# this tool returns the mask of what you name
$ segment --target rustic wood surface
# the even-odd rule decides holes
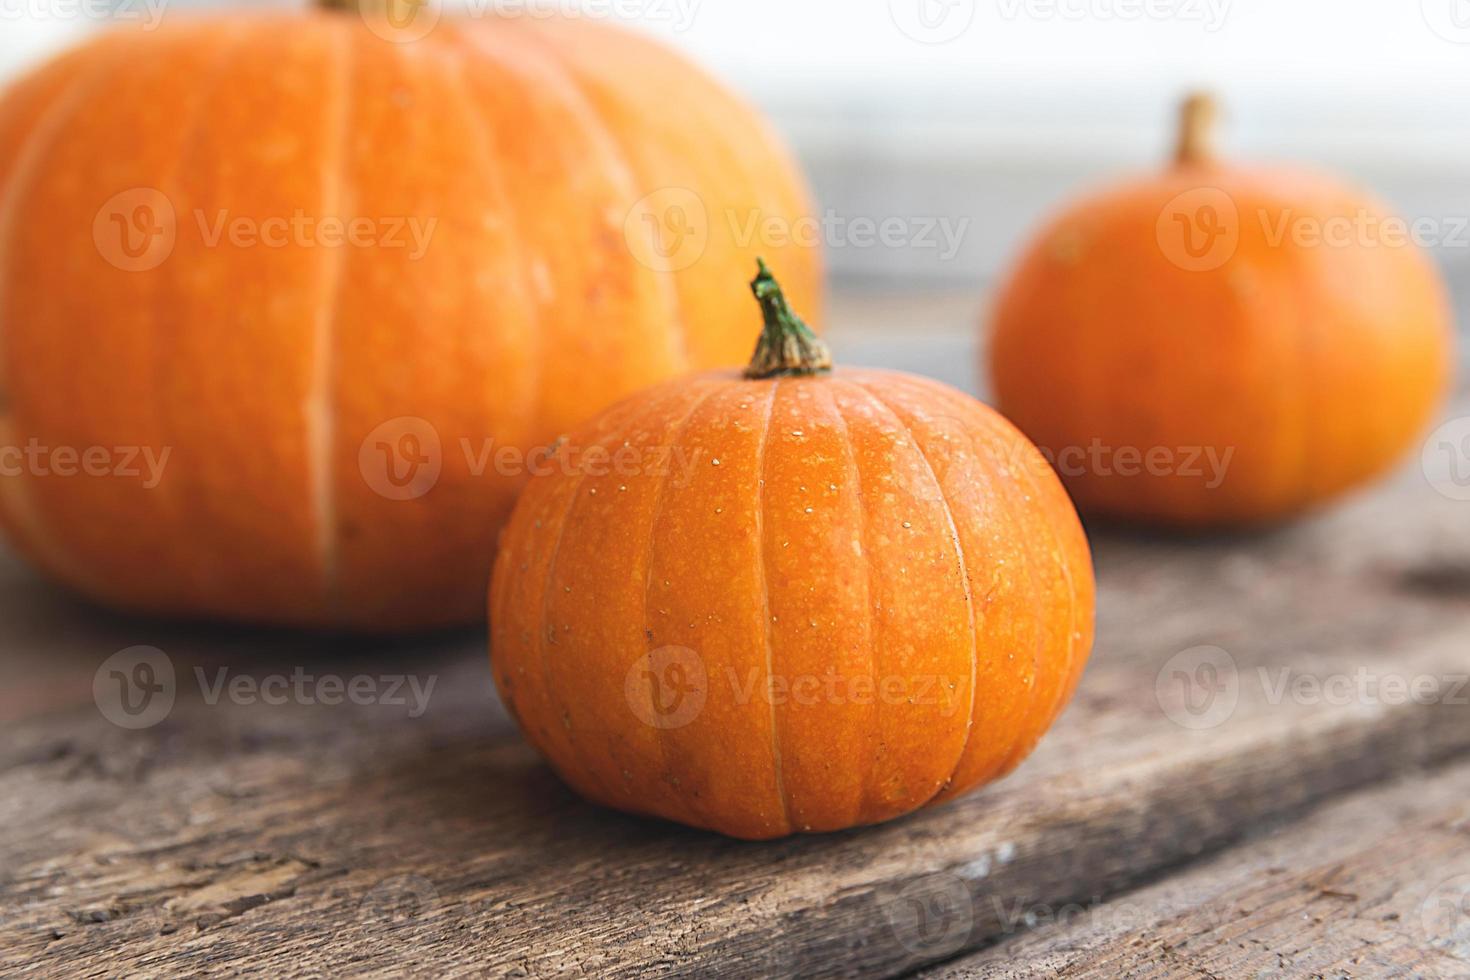
[[[1415,459],[1391,481],[1321,516],[1273,533],[1185,541],[1093,528],[1100,583],[1099,645],[1076,701],[1034,757],[1011,779],[953,804],[878,828],[760,845],[597,810],[568,793],[521,742],[495,701],[480,632],[383,642],[164,624],[100,613],[41,583],[12,559],[0,561],[0,644],[7,668],[0,703],[0,975],[239,974],[330,977],[346,973],[529,976],[897,976],[942,963],[937,976],[1046,975],[1064,967],[1080,976],[1390,975],[1470,976],[1470,902],[1461,903],[1470,747],[1470,615],[1470,505],[1435,491]],[[148,728],[120,728],[103,661],[136,644],[161,649],[176,681],[173,708]],[[1100,913],[1081,922],[1048,923],[1074,906]],[[352,703],[352,684],[372,685],[376,703]]]
[[[1301,821],[1266,830],[1258,838],[1157,883],[1111,900],[1061,907],[1013,908],[1006,914],[1018,925],[1015,937],[984,952],[923,974],[925,980],[1065,977],[1080,980],[1168,977],[1340,977],[1403,976],[1461,978],[1470,973],[1470,923],[1465,904],[1470,887],[1470,764],[1462,763],[1437,773],[1415,773],[1384,787],[1332,802]]]

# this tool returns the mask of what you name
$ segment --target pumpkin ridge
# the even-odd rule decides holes
[[[494,131],[485,116],[484,102],[477,95],[464,67],[466,57],[492,61],[488,54],[473,43],[459,20],[450,19],[451,37],[456,43],[453,48],[462,56],[455,59],[455,74],[470,116],[475,120],[486,162],[481,172],[495,175],[494,185],[499,189],[501,212],[516,229],[517,233],[508,237],[517,244],[519,259],[516,264],[529,315],[528,332],[540,346],[535,355],[527,358],[527,365],[534,365],[535,377],[525,385],[533,404],[529,411],[521,414],[522,425],[528,420],[541,417],[543,388],[541,381],[547,373],[547,362],[553,351],[547,337],[547,326],[543,307],[532,284],[532,274],[527,261],[523,220],[503,170],[493,151],[497,144]]]
[[[860,381],[850,379],[849,386],[863,393],[895,418],[934,482],[956,554],[967,607],[970,642],[970,682],[971,694],[964,739],[959,752],[946,777],[921,807],[930,805],[951,784],[967,752],[974,724],[975,706],[977,698],[977,658],[979,654],[979,637],[973,593],[963,544],[949,499],[929,458],[908,419],[886,399]]]
[[[769,597],[768,559],[764,536],[765,516],[764,472],[775,404],[781,388],[781,378],[772,380],[772,390],[765,414],[765,425],[757,451],[754,468],[757,475],[755,514],[755,534],[761,595],[762,633],[764,641],[767,687],[769,692],[774,673],[774,648]],[[779,714],[774,696],[768,696],[767,701],[770,706],[772,753],[776,792],[782,808],[783,833],[789,834],[792,829],[789,803],[786,798],[780,744]]]
[[[111,46],[108,56],[89,71],[77,73],[41,112],[22,141],[6,179],[0,185],[0,321],[3,316],[8,260],[14,237],[12,230],[23,188],[32,181],[43,160],[76,110],[90,101],[91,93],[102,85],[125,53],[124,39],[132,41],[132,36],[117,29],[97,41],[94,51]],[[91,583],[91,574],[84,563],[78,563],[57,544],[30,495],[24,474],[0,482],[0,510],[4,515],[4,525],[25,543],[35,560],[45,568],[58,570],[58,577]],[[15,408],[10,399],[8,358],[0,345],[0,440],[13,445]]]
[[[649,523],[642,616],[646,632],[648,621],[648,598],[652,588],[654,561],[654,548],[659,522],[663,513],[667,488],[673,472],[671,468],[663,471],[655,490],[655,496]],[[721,388],[712,384],[704,393],[695,397],[682,417],[666,429],[664,440],[673,454],[679,448],[696,412]],[[664,771],[666,775],[670,772],[668,745],[668,732],[664,727],[654,726]],[[706,818],[698,804],[697,798],[691,797],[687,802],[689,810],[695,814],[697,823],[706,823]],[[651,701],[657,701],[657,692],[654,687],[655,682],[650,672],[649,679],[649,690]],[[645,657],[653,651],[645,651]]]
[[[541,628],[537,630],[537,646],[542,677],[541,684],[549,706],[564,717],[567,713],[565,701],[557,696],[548,660],[549,655],[546,628],[549,621],[549,609],[557,564],[573,509],[589,474],[585,468],[578,474],[565,507],[557,517],[559,523],[551,548],[551,557],[547,564],[542,590],[541,605],[537,621]],[[566,726],[567,743],[579,763],[579,770],[600,786],[604,800],[618,799],[616,794],[609,793],[596,767],[589,764],[578,743],[575,728]],[[616,432],[609,432],[592,444],[604,447],[617,437]]]
[[[1049,536],[1067,587],[1068,605],[1068,628],[1066,638],[1067,666],[1060,676],[1057,691],[1041,716],[1043,724],[1023,726],[1025,730],[1035,731],[1038,738],[1046,729],[1069,697],[1069,680],[1076,665],[1077,628],[1075,582],[1067,552],[1052,521],[1044,521],[1046,532]],[[1025,448],[1024,437],[1000,417],[986,410],[971,413],[998,437],[998,444],[1008,448]],[[1033,583],[1032,592],[1038,622],[1047,622],[1040,607],[1043,590],[1037,587],[1038,580],[1036,554],[1028,547],[1027,571]],[[1008,773],[1032,751],[1034,745],[1019,739],[998,769],[1001,774]],[[1025,462],[1017,460],[1011,464],[1012,471],[1018,470],[1030,489],[1032,500],[1041,501],[1044,496]],[[1033,652],[1036,665],[1032,676],[1040,677],[1040,650],[1045,646],[1047,637],[1044,631],[1038,631],[1037,647]],[[1032,690],[1033,701],[1027,717],[1041,705],[1040,694],[1033,683]],[[957,407],[962,407],[957,399],[950,397]]]
[[[640,191],[640,171],[634,164],[634,158],[624,140],[607,125],[595,101],[588,92],[586,84],[557,48],[548,44],[536,29],[520,29],[521,35],[530,38],[524,49],[541,53],[544,62],[564,81],[564,89],[584,111],[577,113],[608,149],[610,155],[617,163],[616,178],[628,193],[630,201],[641,200],[633,196]],[[683,373],[695,367],[689,340],[689,314],[677,279],[672,272],[649,269],[667,306],[670,344],[670,351],[676,353]]]
[[[340,524],[337,512],[333,460],[337,426],[336,421],[335,351],[347,262],[345,249],[327,249],[322,265],[327,299],[312,326],[316,353],[313,363],[310,398],[304,408],[310,452],[308,466],[308,504],[316,518],[324,602],[334,611],[340,606]],[[337,109],[324,114],[337,131],[335,162],[323,167],[323,201],[335,203],[335,210],[324,205],[323,214],[346,214],[349,126],[353,113],[354,90],[350,80],[354,61],[351,36],[344,23],[338,31],[339,94]],[[335,194],[325,191],[328,183],[335,187]]]
[[[877,665],[872,646],[874,632],[871,572],[868,562],[868,522],[865,510],[861,504],[862,490],[862,476],[853,448],[846,418],[825,384],[818,387],[828,392],[828,399],[844,449],[850,485],[860,501],[856,509],[858,517],[857,539],[862,553],[856,565],[861,570],[864,584],[864,638],[868,656],[870,675],[877,676]],[[868,786],[873,774],[874,755],[870,752],[865,759],[858,800],[858,811],[852,823],[862,823]],[[879,706],[875,703],[869,715],[869,746],[876,746],[881,739]]]
[[[1042,674],[1043,667],[1041,653],[1045,643],[1045,634],[1039,630],[1031,651],[1030,684],[1024,685],[1027,702],[1008,734],[1011,741],[997,744],[997,757],[988,763],[989,767],[969,776],[964,787],[941,790],[929,804],[937,803],[950,798],[972,785],[988,783],[1009,771],[1010,760],[1019,753],[1024,756],[1026,749],[1023,739],[1035,716],[1036,685]],[[968,397],[946,385],[925,384],[911,375],[895,371],[880,371],[892,383],[901,384],[916,394],[939,395],[967,422],[977,417],[989,421],[991,410],[983,406],[978,409]],[[1038,592],[1034,556],[1028,548],[1016,553],[1025,568],[1025,577],[1030,581],[1031,621],[1041,624],[1043,611]],[[1006,524],[1014,525],[1027,522],[1022,516],[1024,509],[1016,507],[1011,494],[997,490],[995,497],[1003,504]],[[1001,454],[1009,442],[987,452],[986,456],[1006,461]],[[997,481],[992,476],[989,486],[996,488]],[[980,693],[977,687],[973,694],[977,699]],[[958,765],[963,767],[965,760],[963,756]]]

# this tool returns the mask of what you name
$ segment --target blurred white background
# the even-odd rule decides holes
[[[686,50],[767,110],[807,165],[824,210],[838,219],[943,216],[964,230],[955,247],[860,245],[838,238],[829,243],[830,265],[839,285],[879,287],[920,283],[937,292],[993,282],[1016,247],[1048,210],[1083,186],[1126,171],[1159,165],[1171,145],[1175,103],[1187,89],[1202,86],[1218,92],[1227,107],[1221,141],[1234,156],[1306,160],[1344,173],[1374,188],[1409,218],[1470,220],[1470,0],[579,0],[544,0],[553,7],[581,6],[596,17],[613,14]],[[0,0],[0,75],[10,74],[101,24],[109,5],[120,18],[145,19],[161,5],[165,16],[192,6],[179,0]],[[1469,229],[1439,247],[1439,258],[1456,278],[1470,267]],[[447,6],[516,8],[528,0],[460,0]]]

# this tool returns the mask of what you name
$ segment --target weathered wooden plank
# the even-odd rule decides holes
[[[9,722],[0,762],[0,970],[64,974],[148,971],[317,975],[350,971],[639,976],[707,970],[734,976],[894,975],[985,945],[1012,928],[991,901],[1010,907],[1105,898],[1333,795],[1470,750],[1467,709],[1446,694],[1470,665],[1470,542],[1463,533],[1465,504],[1442,498],[1415,471],[1332,514],[1274,534],[1187,542],[1104,533],[1097,535],[1102,607],[1097,657],[1074,706],[1032,761],[1008,782],[944,808],[865,831],[754,846],[597,810],[573,798],[521,744],[494,702],[479,635],[384,645],[181,627],[96,615],[7,568],[0,601],[15,645],[2,703]],[[220,668],[255,681],[292,673],[377,678],[405,672],[434,687],[427,712],[411,719],[409,705],[307,703],[294,693],[282,704],[205,703]],[[166,649],[179,679],[178,702],[164,722],[135,732],[109,724],[91,701],[94,672],[111,652],[142,642]],[[1291,688],[1277,698],[1282,668],[1310,677],[1434,678],[1444,687],[1428,704],[1351,693],[1346,703]],[[1222,675],[1186,651],[1203,644],[1227,650],[1221,698],[1204,697]]]
[[[1462,763],[1441,773],[1421,774],[1331,804],[1298,823],[1265,834],[1189,870],[1110,901],[1095,900],[1072,906],[1013,906],[1003,911],[1017,935],[989,950],[922,974],[925,980],[1050,978],[1060,976],[1085,980],[1182,976],[1215,977],[1365,977],[1396,976],[1464,978],[1470,973],[1470,766]]]

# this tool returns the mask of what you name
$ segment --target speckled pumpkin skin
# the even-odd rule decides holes
[[[1373,238],[1389,210],[1359,191],[1320,173],[1282,168],[1250,168],[1207,162],[1133,180],[1082,200],[1057,217],[1025,252],[999,294],[990,332],[990,368],[999,409],[1056,460],[1074,459],[1061,473],[1082,512],[1185,529],[1258,525],[1300,514],[1382,474],[1416,445],[1448,391],[1454,330],[1447,293],[1432,260],[1414,243]],[[1169,221],[1233,204],[1238,239],[1222,240],[1219,254],[1181,252]],[[1360,219],[1369,230],[1327,245],[1302,234]],[[1171,462],[1143,467],[1116,454],[1172,453]],[[1226,465],[1201,465],[1204,452]]]
[[[1093,640],[1094,584],[1088,545],[1068,496],[1037,449],[991,409],[937,382],[897,373],[840,369],[831,375],[756,381],[712,373],[666,384],[615,406],[566,439],[559,464],[527,485],[504,535],[491,590],[491,659],[501,696],[531,741],[572,787],[602,804],[754,839],[845,828],[894,818],[999,778],[1026,757],[1066,703],[1082,672]],[[599,451],[624,454],[624,465],[601,465]]]
[[[661,43],[589,18],[443,17],[426,37],[397,44],[351,11],[231,11],[195,16],[169,12],[153,31],[119,26],[16,81],[0,100],[0,446],[143,447],[170,454],[162,481],[0,473],[0,522],[11,541],[54,578],[110,605],[144,613],[394,632],[480,622],[496,537],[524,480],[521,471],[479,466],[485,448],[531,450],[627,395],[673,376],[743,362],[751,342],[743,279],[759,251],[782,265],[793,296],[819,318],[820,251],[801,244],[742,239],[753,218],[793,221],[811,210],[799,171],[754,111]],[[369,481],[363,457],[393,444],[377,435],[405,418],[433,428],[443,470],[423,496],[396,500]],[[178,242],[156,268],[127,269],[110,219],[137,218],[139,200],[171,203]],[[334,247],[289,233],[276,247],[221,232],[225,218],[255,229],[296,217],[381,222],[381,241]],[[677,222],[691,231],[668,261],[633,247],[650,226]],[[416,249],[406,223],[433,233]]]

